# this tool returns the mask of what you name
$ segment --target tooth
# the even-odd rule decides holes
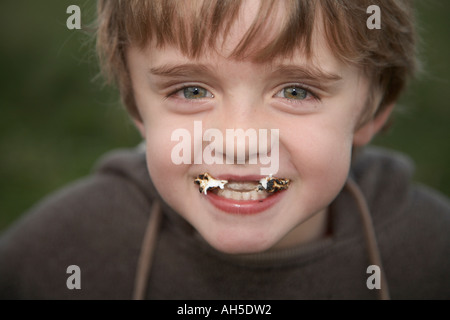
[[[267,198],[269,195],[268,193],[259,191],[241,192],[228,189],[218,189],[217,191],[217,195],[222,197],[239,201],[244,200],[259,200]]]
[[[249,191],[253,190],[256,186],[258,184],[251,182],[229,182],[226,186],[226,188],[238,191]]]
[[[219,193],[219,195],[225,198],[232,198],[232,191],[225,189],[224,190],[220,190]]]
[[[234,182],[229,182],[226,187],[230,189],[239,190],[240,190],[241,186],[241,184]]]
[[[253,190],[250,194],[250,199],[253,200],[259,200],[264,198],[264,195],[261,193],[254,191]]]

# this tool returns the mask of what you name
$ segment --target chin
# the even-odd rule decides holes
[[[248,254],[261,252],[265,251],[269,249],[274,245],[275,245],[276,241],[271,241],[270,239],[258,237],[259,236],[254,237],[246,236],[248,237],[236,236],[232,236],[229,235],[225,236],[219,236],[212,239],[205,238],[208,243],[215,249],[221,252],[228,254]]]

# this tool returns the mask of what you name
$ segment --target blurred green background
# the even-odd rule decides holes
[[[66,8],[72,4],[80,5],[82,13],[82,22],[84,27],[94,19],[95,1],[1,0],[0,5],[0,37],[1,41],[0,62],[1,78],[0,93],[0,230],[4,229],[13,221],[43,197],[72,181],[88,175],[96,161],[102,154],[114,148],[131,147],[139,143],[139,136],[120,105],[117,93],[111,88],[103,87],[101,79],[95,80],[98,70],[92,42],[84,31],[66,29]],[[443,0],[416,1],[422,41],[421,51],[426,73],[413,83],[400,102],[404,108],[394,116],[395,124],[389,132],[375,140],[375,144],[386,146],[409,154],[418,166],[415,179],[450,195],[450,149],[449,145],[450,95],[450,1]]]

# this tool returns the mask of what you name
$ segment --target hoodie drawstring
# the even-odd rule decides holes
[[[140,252],[134,285],[133,300],[141,300],[145,299],[146,290],[152,265],[153,258],[157,240],[158,231],[159,231],[162,218],[161,206],[159,201],[156,199],[151,208],[150,215]]]
[[[370,263],[379,267],[381,275],[380,274],[381,280],[380,289],[378,290],[379,298],[382,300],[389,300],[390,298],[389,290],[387,281],[383,267],[380,254],[376,239],[375,232],[371,216],[368,205],[362,192],[356,183],[352,179],[348,178],[345,186],[350,192],[356,201],[362,219],[366,243],[369,256]]]

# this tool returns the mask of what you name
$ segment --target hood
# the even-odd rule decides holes
[[[350,177],[357,183],[370,209],[373,222],[375,227],[382,223],[386,223],[397,215],[403,212],[408,204],[411,190],[411,182],[414,171],[414,166],[410,158],[400,153],[393,151],[377,147],[367,147],[358,151],[354,158],[350,173]]]
[[[145,149],[142,144],[137,147],[130,149],[119,149],[111,151],[102,156],[94,168],[94,172],[97,174],[116,175],[137,186],[142,192],[145,195],[150,199],[151,199],[159,196],[149,176],[146,163]]]

